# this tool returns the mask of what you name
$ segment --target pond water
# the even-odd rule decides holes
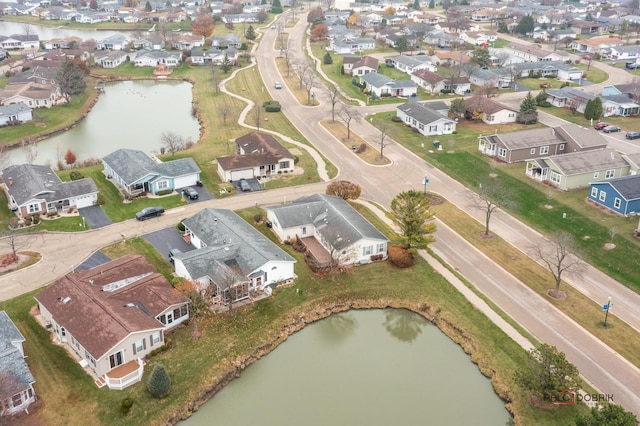
[[[483,376],[465,353],[436,327],[418,315],[406,310],[386,310],[353,311],[337,314],[308,326],[288,339],[273,352],[250,366],[190,418],[182,422],[180,426],[219,425],[388,425],[505,425],[511,419],[503,403],[495,393],[489,380]]]
[[[192,114],[192,87],[190,83],[179,81],[136,80],[110,83],[105,85],[105,90],[89,114],[73,128],[68,131],[39,142],[37,146],[37,156],[34,163],[54,166],[63,158],[69,148],[74,152],[78,161],[90,158],[100,158],[120,148],[138,149],[148,153],[158,153],[162,146],[161,137],[163,132],[172,132],[180,136],[185,140],[198,141],[200,128],[197,120]],[[26,161],[25,153],[20,147],[9,151],[9,158],[12,164],[20,164]]]
[[[8,36],[14,34],[24,34],[28,31],[29,34],[38,34],[40,40],[50,40],[56,38],[65,38],[73,36],[81,38],[85,40],[92,39],[98,40],[120,33],[127,35],[127,37],[131,37],[131,31],[100,31],[92,29],[71,29],[64,27],[65,21],[61,21],[59,27],[46,27],[35,25],[20,23],[0,21],[0,35]],[[153,26],[149,24],[144,26],[145,29],[149,29]]]

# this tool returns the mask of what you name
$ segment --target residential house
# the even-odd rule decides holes
[[[378,72],[378,59],[367,55],[363,56],[359,56],[350,54],[345,54],[347,55],[343,55],[343,69],[345,74],[350,75],[362,75],[366,74],[370,72]]]
[[[328,49],[340,54],[355,53],[375,49],[375,41],[373,38],[365,37],[358,37],[348,36],[340,39],[331,39]]]
[[[28,50],[37,51],[40,45],[39,36],[36,34],[27,35],[23,34],[12,34],[14,35],[6,36],[0,35],[0,48],[7,50]]]
[[[567,53],[560,50],[553,52],[539,48],[534,45],[515,43],[508,43],[503,49],[508,53],[514,56],[522,58],[525,62],[554,61],[562,61],[569,58]]]
[[[156,272],[143,256],[137,255],[128,255],[90,269],[73,271],[46,288],[36,296],[42,322],[52,332],[55,341],[66,346],[86,371],[96,378],[96,386],[121,390],[141,380],[144,369],[144,359],[150,352],[164,345],[166,332],[174,328],[189,318],[189,301],[170,285],[164,276]]]
[[[222,180],[226,182],[237,181],[242,178],[249,179],[258,177],[263,178],[282,173],[289,173],[294,171],[295,157],[270,134],[253,132],[236,139],[236,152],[233,156],[217,157],[218,173]]]
[[[25,360],[26,356],[22,345],[26,340],[6,312],[3,309],[0,313],[0,377],[2,377],[2,386],[0,386],[0,419],[27,410],[31,403],[35,402],[36,396],[33,386],[35,380]]]
[[[457,40],[457,36],[450,34],[438,29],[435,29],[428,32],[424,35],[423,41],[428,44],[434,46],[441,48],[450,48]],[[434,58],[432,55],[432,62]]]
[[[281,241],[285,242],[294,239],[299,240],[307,249],[307,253],[314,258],[318,267],[327,266],[333,263],[342,266],[364,264],[387,258],[387,247],[389,240],[341,197],[322,194],[315,194],[294,201],[288,204],[267,208],[267,218],[272,224],[272,229]]]
[[[602,96],[603,112],[603,117],[618,116],[627,117],[639,115],[640,113],[640,105],[627,95],[622,94],[620,95],[616,95]]]
[[[185,228],[185,236],[196,249],[174,257],[174,264],[176,275],[197,282],[201,292],[211,295],[213,302],[225,304],[248,299],[251,292],[265,291],[269,294],[271,289],[279,284],[293,281],[296,277],[294,271],[295,260],[256,229],[231,210],[213,209],[207,208],[182,222]]]
[[[173,190],[195,185],[200,179],[200,169],[192,158],[185,158],[161,162],[150,157],[142,151],[130,149],[119,149],[102,158],[105,173],[123,192],[127,196],[137,196],[147,192],[154,194],[162,191]]]
[[[45,50],[67,49],[71,49],[71,47],[79,45],[82,41],[81,37],[70,36],[65,38],[57,38],[46,41],[43,41],[42,45]]]
[[[607,180],[629,174],[630,165],[621,155],[614,150],[609,148],[598,149],[564,154],[527,160],[526,175],[538,181],[547,183],[565,191],[588,186],[591,182]]]
[[[139,50],[161,50],[165,48],[165,41],[163,36],[157,35],[148,35],[150,36],[145,36],[135,39],[131,42],[134,49]]]
[[[496,31],[488,30],[484,30],[482,31],[465,31],[460,34],[459,39],[464,42],[474,45],[488,47],[498,38],[498,34]]]
[[[436,51],[431,57],[432,64],[441,65],[445,65],[451,66],[463,64],[470,62],[471,59],[469,55],[459,51]]]
[[[569,29],[557,29],[548,31],[548,35],[547,42],[555,42],[562,41],[566,39],[570,39],[573,40],[577,38],[577,34],[573,30],[568,28]]]
[[[125,49],[128,45],[128,40],[124,35],[120,34],[115,34],[100,40],[96,41],[96,50],[121,50]]]
[[[33,214],[45,214],[49,212],[65,212],[72,208],[82,208],[97,204],[98,189],[91,177],[63,183],[50,167],[30,164],[22,164],[20,165],[12,165],[2,170],[2,176],[4,183],[4,188],[9,204],[9,208],[19,216],[24,217]]]
[[[433,72],[437,71],[437,67],[431,63],[431,58],[427,55],[417,55],[415,56],[399,55],[397,56],[386,58],[386,62],[393,65],[397,69],[407,74],[412,74],[416,71],[424,69]]]
[[[614,60],[625,60],[630,62],[638,60],[640,57],[640,45],[630,45],[626,46],[612,46],[608,48],[604,51],[603,56],[608,57]]]
[[[148,66],[155,67],[159,65],[164,65],[168,67],[175,67],[180,64],[182,56],[182,52],[157,50],[142,50],[137,53],[134,62],[134,66]]]
[[[228,23],[238,24],[247,23],[255,23],[259,22],[258,14],[254,13],[242,13],[238,14],[227,14],[223,15],[222,20],[225,24]]]
[[[509,163],[521,162],[537,158],[543,158],[556,155],[598,149],[607,147],[607,141],[596,129],[586,129],[574,124],[568,124],[551,128],[542,128],[482,136],[479,137],[479,151],[487,155]]]
[[[637,153],[627,154],[622,155],[625,160],[630,166],[629,174],[631,175],[640,174],[640,152]]]
[[[419,133],[425,136],[441,135],[446,134],[451,134],[456,131],[457,122],[449,118],[445,115],[430,108],[429,106],[419,102],[406,102],[396,108],[396,116],[402,120],[405,124],[414,128],[418,129]]]
[[[516,122],[518,111],[499,103],[493,99],[478,95],[465,100],[465,106],[466,110],[465,115],[468,119],[473,119],[475,115],[480,114],[482,121],[487,124],[504,124]]]
[[[238,52],[235,48],[225,48],[227,49],[213,48],[208,49],[201,47],[194,47],[191,52],[191,56],[190,60],[193,65],[203,65],[206,63],[211,63],[217,66],[225,62],[225,58],[232,64],[237,64]]]
[[[0,92],[0,103],[7,105],[22,103],[32,108],[51,108],[52,106],[66,102],[62,96],[57,84],[41,84],[34,82],[27,82],[29,83],[7,84]]]
[[[624,216],[631,216],[640,213],[640,174],[620,177],[601,182],[597,182],[591,183],[588,200],[598,205],[605,207],[614,212]]]
[[[407,97],[416,96],[417,92],[417,86],[415,82],[411,80],[394,80],[384,75],[376,73],[370,73],[359,76],[360,84],[365,84],[367,89],[371,95],[379,97],[384,96],[396,96]]]
[[[573,49],[579,53],[584,54],[584,53],[606,55],[610,48],[623,45],[624,44],[621,38],[617,36],[602,36],[581,40],[577,39],[572,42],[571,47]]]
[[[0,127],[10,125],[16,125],[24,122],[31,121],[33,117],[32,109],[25,104],[21,102],[19,103],[11,104],[4,106],[0,106]]]
[[[116,50],[112,51],[96,51],[93,55],[95,63],[99,66],[103,68],[115,68],[128,61],[129,59],[129,55],[127,52],[120,50]]]
[[[547,90],[547,101],[551,103],[553,106],[569,108],[578,112],[583,113],[588,101],[594,98],[595,96],[582,90],[569,87],[564,87],[560,89],[551,89]]]
[[[190,50],[199,47],[203,47],[205,43],[205,38],[201,35],[197,35],[189,33],[181,33],[177,36],[174,36],[174,38],[171,43],[172,43],[172,48],[183,51],[184,50]]]
[[[449,92],[455,93],[459,95],[465,95],[471,92],[471,83],[467,77],[460,77],[446,78],[428,70],[425,69],[419,70],[411,74],[411,80],[426,91],[431,94]]]
[[[212,47],[222,49],[229,48],[240,49],[241,45],[242,45],[242,41],[239,35],[235,34],[227,34],[223,35],[217,35],[212,37]]]
[[[490,22],[496,19],[496,10],[489,8],[482,8],[482,9],[471,11],[471,20],[479,22]]]
[[[608,26],[594,21],[580,20],[574,20],[570,22],[569,27],[578,34],[583,35],[601,34],[608,31]]]
[[[580,81],[584,72],[580,69],[570,64],[565,63],[562,61],[545,61],[543,62],[526,62],[515,65],[520,77],[528,77],[532,75],[547,78],[557,78],[570,81]]]
[[[471,77],[470,75],[469,81],[476,86],[483,87],[507,88],[511,86],[515,79],[515,73],[511,70],[507,68],[487,69],[477,68],[472,71]]]

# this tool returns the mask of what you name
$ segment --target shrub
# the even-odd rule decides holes
[[[32,214],[30,217],[31,220],[34,225],[40,223],[40,215],[38,214]]]
[[[396,266],[400,268],[405,268],[413,266],[415,262],[412,252],[405,248],[401,246],[397,245],[393,245],[388,247],[388,254],[390,262]]]
[[[169,189],[165,190],[162,190],[157,192],[156,194],[157,196],[161,196],[169,194],[173,192],[173,190]]]
[[[158,398],[163,396],[167,394],[171,386],[171,380],[167,372],[165,367],[161,364],[156,364],[153,369],[151,373],[147,382],[147,389],[153,396]]]
[[[70,174],[70,179],[73,181],[79,180],[84,178],[84,175],[81,173],[77,171],[72,171]]]
[[[253,218],[255,223],[262,223],[262,222],[264,219],[263,215],[260,213],[256,213]]]
[[[363,153],[367,151],[367,145],[364,143],[363,143],[359,145],[355,152],[358,153]]]
[[[127,397],[123,399],[122,398],[120,410],[121,414],[126,415],[128,414],[130,410],[134,403],[133,399],[129,397]]]
[[[411,131],[414,133],[420,133],[419,129],[415,127],[411,127]]]
[[[393,96],[389,93],[383,93],[379,96],[382,97],[390,97]]]
[[[542,107],[547,108],[552,106],[552,104],[548,101],[543,101],[545,102],[541,102],[539,106]]]
[[[454,91],[451,89],[441,89],[441,93],[446,94],[452,93]]]
[[[177,225],[177,229],[181,232],[184,232],[186,228],[185,229],[185,225],[181,222]]]
[[[104,205],[105,203],[105,198],[103,194],[99,193],[97,196],[97,199],[96,204],[99,205]]]
[[[394,122],[402,122],[402,119],[400,117],[396,116],[395,116],[390,119]]]
[[[277,112],[281,111],[281,106],[278,101],[272,100],[271,101],[267,101],[263,103],[263,107],[264,107],[266,112]]]

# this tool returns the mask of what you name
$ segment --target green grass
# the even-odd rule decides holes
[[[583,114],[579,113],[573,113],[570,109],[566,108],[549,107],[547,108],[542,108],[539,110],[563,119],[567,121],[587,128],[592,126],[591,122],[585,118]],[[637,116],[631,117],[623,117],[613,116],[611,117],[604,117],[598,120],[594,120],[593,124],[599,121],[605,121],[610,123],[619,127],[624,131],[640,131],[640,121]]]
[[[540,86],[542,83],[552,85],[546,89],[558,89],[566,82],[552,78],[539,79],[535,78],[522,78],[517,80],[517,84],[521,85],[533,90],[539,90],[543,89]],[[570,87],[574,87],[578,84],[573,83],[569,83]]]
[[[496,41],[493,42],[492,45],[493,48],[502,48],[507,45],[511,43],[510,41],[505,39],[499,38],[497,38]]]

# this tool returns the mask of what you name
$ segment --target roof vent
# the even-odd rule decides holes
[[[94,280],[92,279],[90,279],[89,282],[90,285],[93,285],[94,284]]]
[[[66,298],[62,299],[62,303],[65,304],[67,304],[72,300],[71,297],[64,297]]]

